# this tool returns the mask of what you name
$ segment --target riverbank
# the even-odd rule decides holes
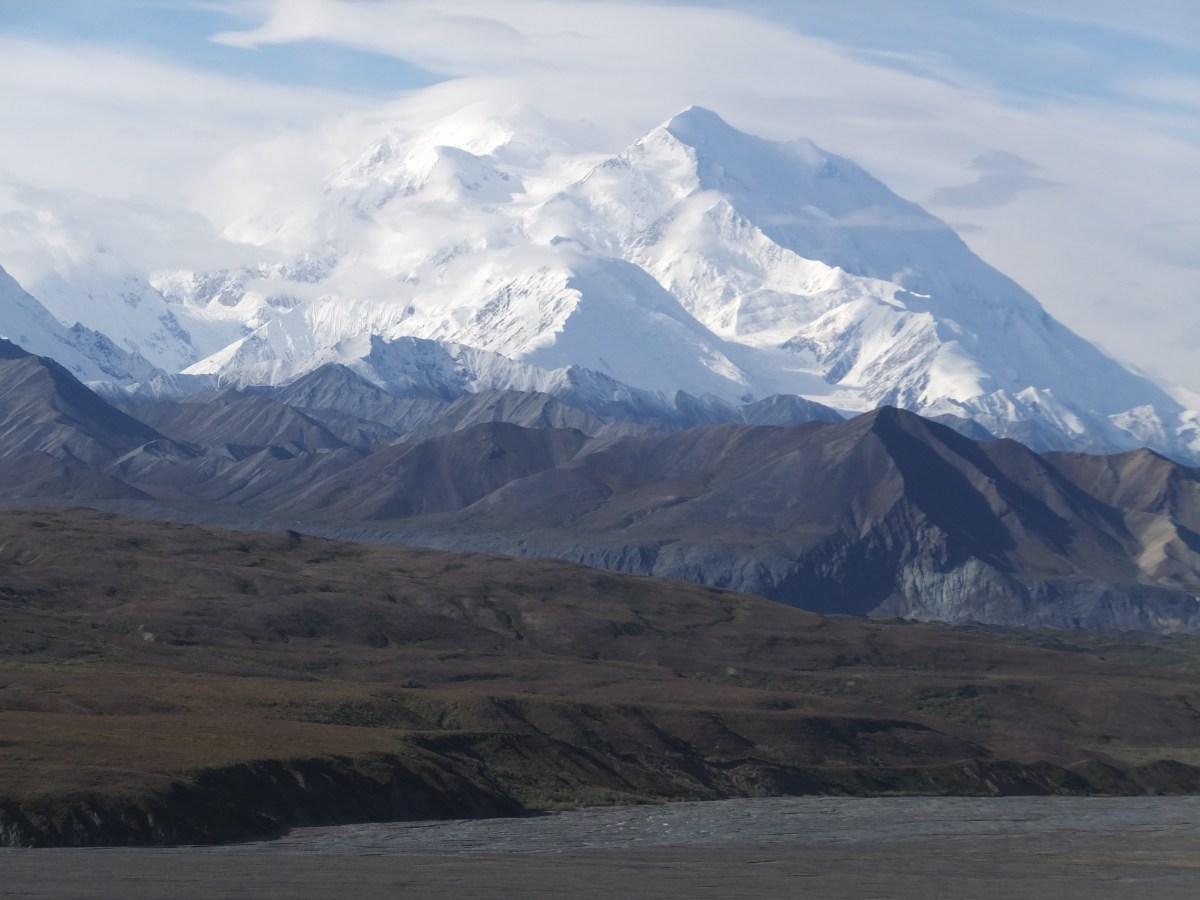
[[[689,897],[698,900],[741,897],[922,898],[945,896],[983,900],[1052,894],[1058,900],[1191,900],[1200,874],[1200,798],[776,798],[578,810],[538,817],[297,829],[278,841],[203,848],[0,851],[7,896],[31,898],[218,898],[437,897],[453,900],[481,897]]]

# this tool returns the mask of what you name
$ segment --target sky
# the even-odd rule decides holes
[[[1024,285],[1060,320],[1119,359],[1167,382],[1200,392],[1200,18],[1195,0],[841,0],[693,0],[436,0],[0,0],[0,263],[19,278],[39,268],[78,264],[81,252],[152,267],[199,266],[221,256],[210,227],[288,199],[353,157],[398,119],[484,97],[513,98],[556,118],[583,124],[596,152],[615,152],[691,103],[712,107],[738,128],[775,139],[805,138],[859,163],[897,192],[948,221],[982,257]],[[119,222],[100,242],[95,230]]]

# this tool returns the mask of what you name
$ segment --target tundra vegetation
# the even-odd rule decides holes
[[[568,563],[328,541],[292,533],[244,533],[142,520],[78,508],[0,512],[0,837],[9,845],[215,842],[273,835],[300,824],[504,814],[595,804],[789,794],[1134,794],[1200,791],[1200,639],[1191,636],[990,629],[815,614],[748,595],[694,584],[600,571]]]

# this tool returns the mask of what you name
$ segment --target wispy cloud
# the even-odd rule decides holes
[[[1191,219],[1178,221],[1149,223],[1144,232],[1141,248],[1147,254],[1171,265],[1200,271],[1200,216]],[[1192,303],[1192,307],[1200,307],[1200,304]]]
[[[1010,201],[1026,191],[1041,188],[1053,187],[1056,183],[1035,174],[1041,169],[1037,165],[1015,154],[1004,151],[992,150],[976,156],[969,167],[980,175],[968,184],[942,188],[932,195],[930,202],[946,207],[973,208],[977,209],[997,206]]]
[[[358,102],[356,97],[336,92],[254,83],[212,72],[202,72],[104,46],[54,44],[0,37],[0,95],[4,96],[4,135],[0,142],[0,166],[32,182],[48,186],[81,188],[117,195],[152,193],[161,198],[186,194],[197,173],[233,148],[267,135],[291,129],[309,130],[314,122],[335,117]]]
[[[255,49],[274,44],[317,40],[347,44],[363,50],[387,54],[414,61],[451,75],[468,75],[490,70],[496,63],[517,59],[530,42],[520,30],[486,13],[496,7],[491,4],[473,4],[467,12],[443,12],[443,4],[420,2],[380,2],[348,4],[317,0],[277,0],[271,5],[265,22],[252,30],[220,32],[212,36],[213,42],[246,49]],[[461,48],[469,46],[473,54],[463,54]]]
[[[1121,82],[1120,89],[1135,101],[1148,101],[1157,105],[1174,106],[1192,111],[1200,110],[1200,76],[1188,77],[1178,76],[1138,78]],[[1200,124],[1196,131],[1200,134]]]
[[[1158,0],[1133,7],[1125,0],[1057,0],[1053,4],[1038,0],[983,0],[987,5],[1000,11],[1017,12],[1032,19],[1053,22],[1074,27],[1086,27],[1105,30],[1118,35],[1133,37],[1149,42],[1195,51],[1200,50],[1200,8],[1191,0]]]

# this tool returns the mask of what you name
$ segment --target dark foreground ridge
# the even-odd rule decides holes
[[[604,572],[565,563],[325,541],[293,533],[251,534],[150,522],[79,509],[6,511],[0,515],[0,838],[7,846],[220,843],[276,835],[298,825],[515,814],[594,804],[793,794],[1123,794],[1200,792],[1200,640],[1191,637],[1074,635],[1031,631],[995,632],[814,614],[746,595],[691,584]]]

